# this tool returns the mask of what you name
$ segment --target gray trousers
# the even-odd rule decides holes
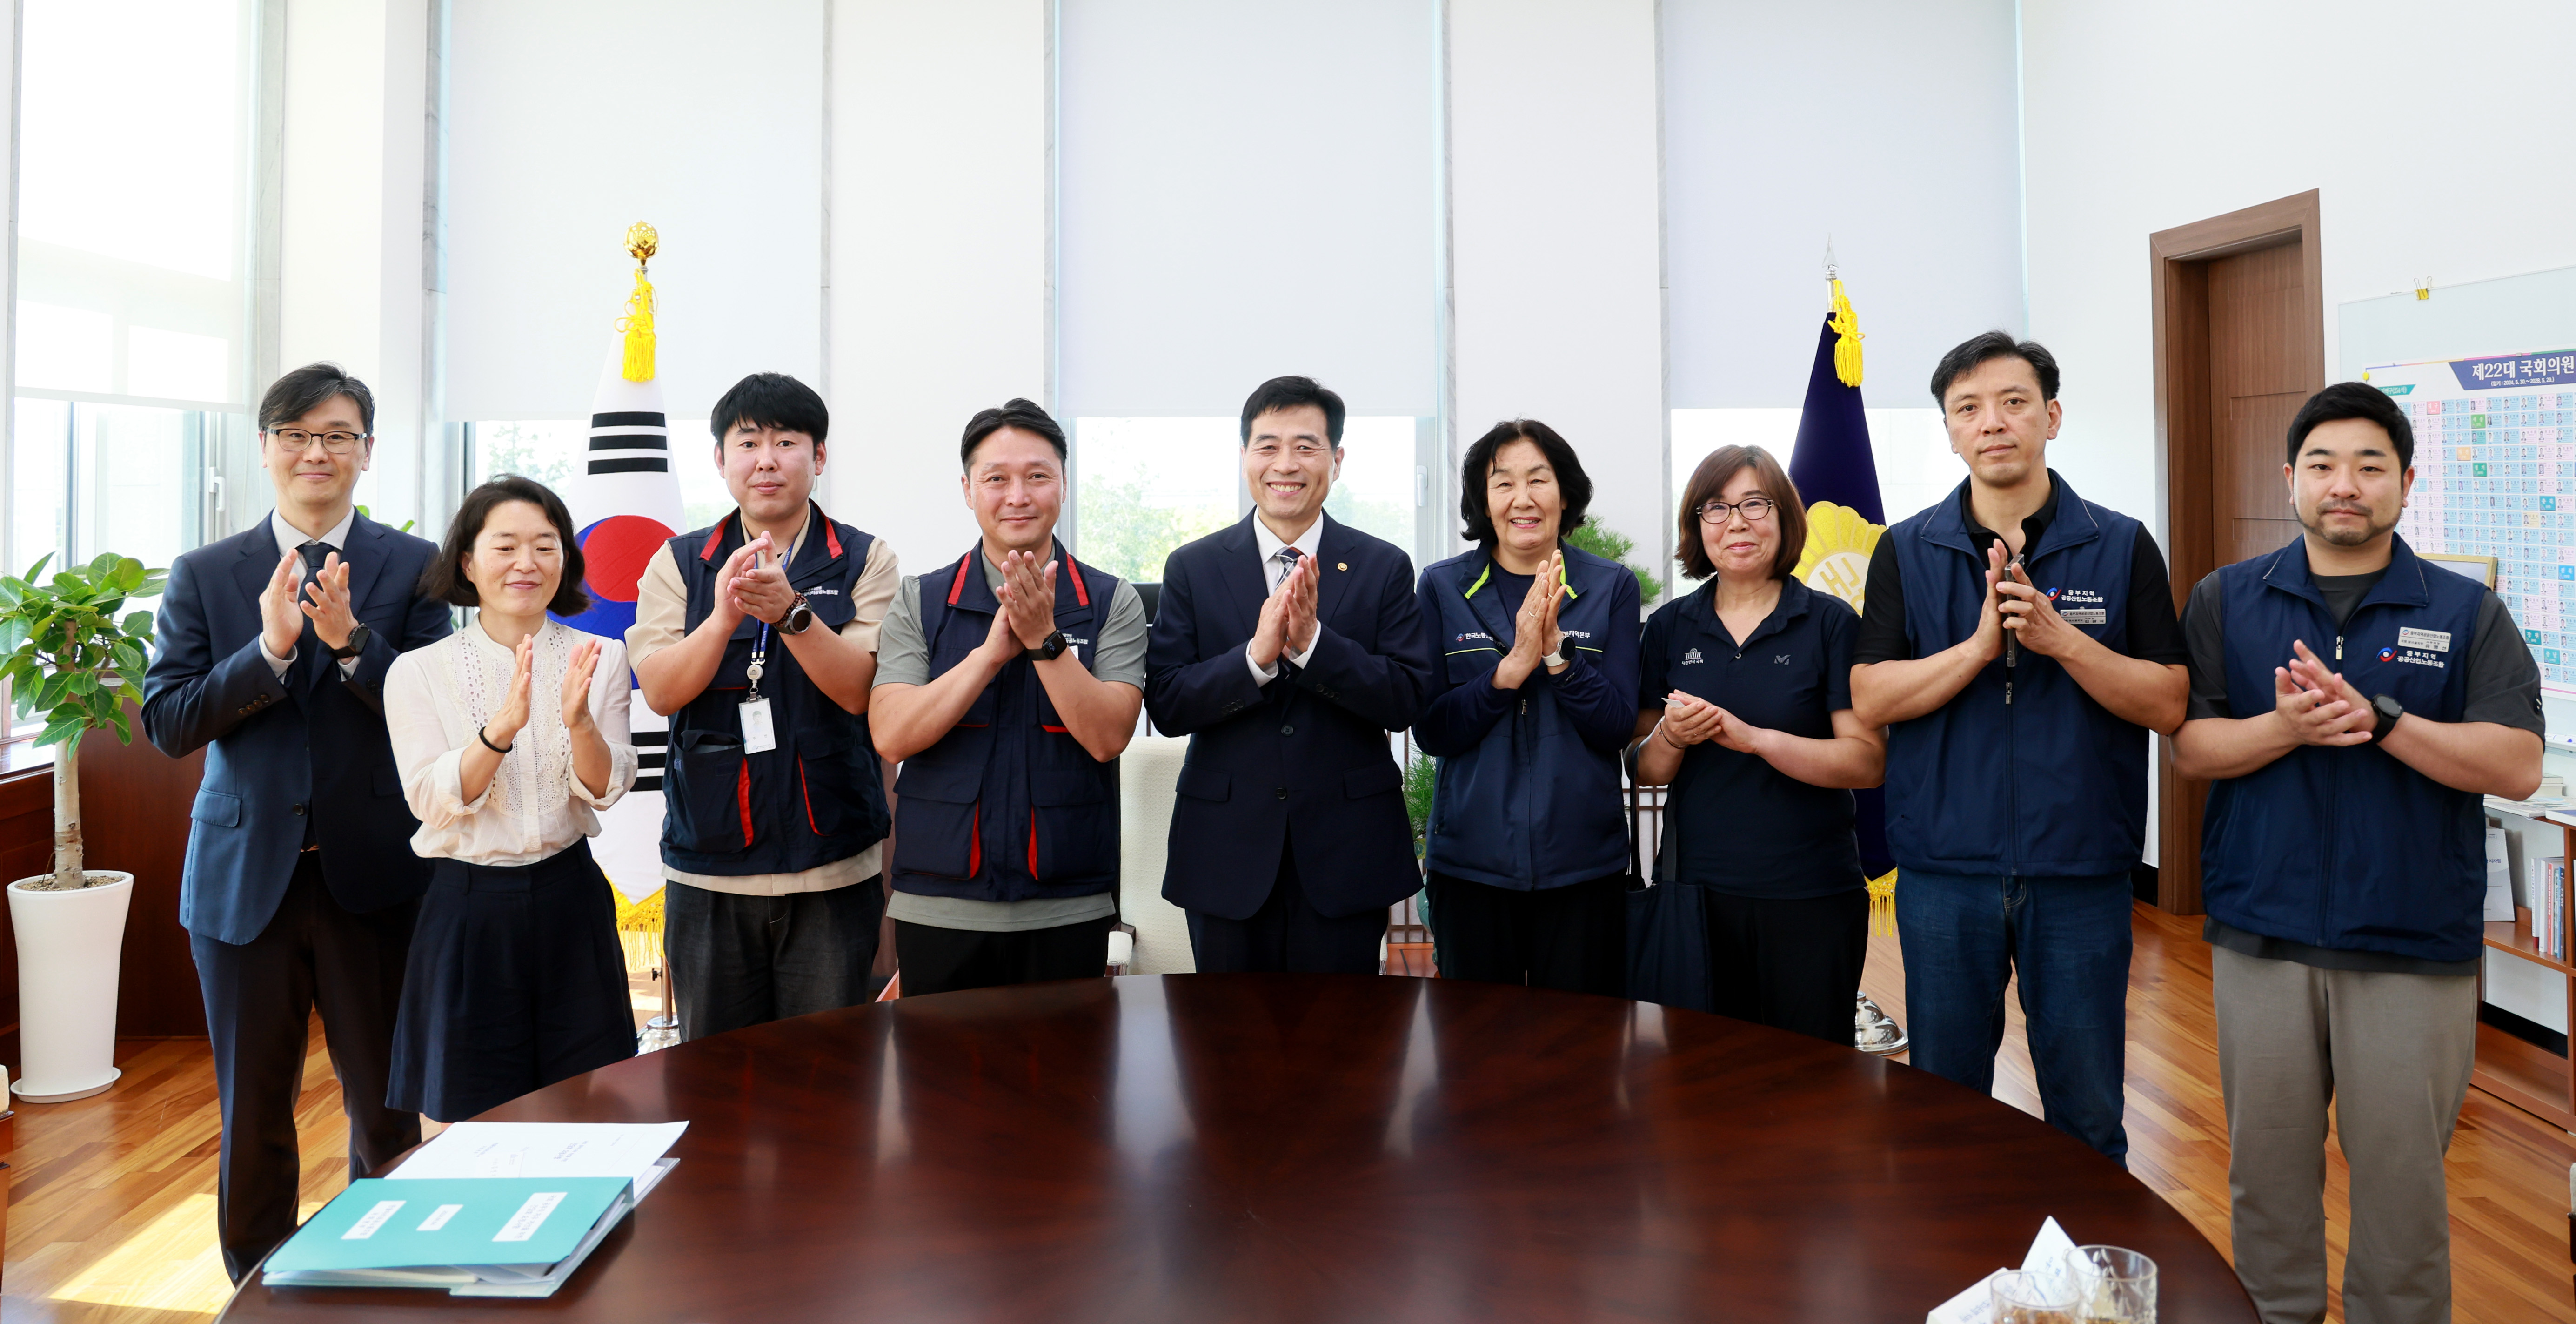
[[[2350,1237],[2342,1293],[2347,1324],[2433,1324],[2450,1320],[2452,1297],[2444,1159],[2470,1079],[2475,1051],[2476,977],[2327,970],[2211,948],[2220,1065],[2231,1148],[2229,1175],[2234,1266],[2266,1324],[2316,1324],[2327,1315],[2327,1259],[2323,1206],[2329,1102],[2350,1172]]]
[[[723,893],[671,881],[665,893],[665,940],[682,1040],[693,1040],[774,1020],[868,1003],[871,996],[870,969],[877,951],[884,900],[881,875],[833,890],[770,896]]]

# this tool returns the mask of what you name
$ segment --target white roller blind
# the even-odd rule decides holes
[[[1929,406],[1928,377],[1942,352],[1983,329],[2024,327],[2013,0],[1926,5],[1906,0],[1664,0],[1662,10],[1670,403],[1674,408],[1796,407],[1802,400],[1827,299],[1821,263],[1829,234],[1866,337],[1864,394],[1871,406]]]
[[[1060,15],[1059,410],[1068,416],[1232,415],[1259,381],[1282,374],[1309,374],[1341,393],[1354,414],[1427,415],[1434,411],[1437,10],[1430,0],[1316,0],[1291,6],[1231,0],[1063,0]]]
[[[823,0],[732,0],[719,8],[673,0],[455,0],[450,75],[446,417],[462,421],[586,416],[633,267],[620,242],[630,222],[651,221],[663,243],[651,269],[658,297],[659,374],[673,415],[701,414],[727,386],[753,370],[783,370],[821,388]]]

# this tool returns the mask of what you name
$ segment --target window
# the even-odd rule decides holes
[[[1086,563],[1132,581],[1159,582],[1168,553],[1183,544],[1234,523],[1250,509],[1237,417],[1076,418],[1074,432],[1076,505],[1074,554]],[[1325,503],[1331,516],[1415,554],[1420,486],[1417,456],[1422,421],[1406,416],[1353,417],[1345,419],[1342,470]]]

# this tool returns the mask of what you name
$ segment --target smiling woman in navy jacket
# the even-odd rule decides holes
[[[1624,993],[1627,842],[1621,811],[1619,755],[1632,730],[1640,595],[1634,574],[1616,562],[1562,544],[1563,535],[1581,526],[1593,489],[1570,445],[1542,422],[1518,420],[1498,424],[1469,448],[1463,463],[1461,511],[1476,549],[1427,568],[1418,589],[1424,619],[1439,640],[1429,703],[1414,728],[1416,741],[1440,762],[1427,846],[1428,885],[1442,975],[1613,995]]]
[[[1807,532],[1803,503],[1776,459],[1759,447],[1727,446],[1704,458],[1685,489],[1679,529],[1685,574],[1709,583],[1658,610],[1645,626],[1636,778],[1642,786],[1670,782],[1665,822],[1673,836],[1674,881],[1704,887],[1716,1012],[1848,1045],[1852,1042],[1854,1001],[1867,948],[1867,901],[1854,831],[1853,790],[1880,784],[1885,766],[1885,734],[1855,718],[1848,679],[1860,619],[1848,605],[1793,578]]]

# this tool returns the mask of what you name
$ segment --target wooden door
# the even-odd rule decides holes
[[[2298,533],[2282,473],[2288,424],[2306,398],[2324,385],[2318,196],[2314,191],[2150,235],[2159,442],[2164,472],[2160,499],[2177,611],[2201,578],[2217,568],[2282,546]],[[2159,740],[2158,906],[2174,914],[2200,914],[2199,845],[2207,784],[2177,775],[2164,741]]]

